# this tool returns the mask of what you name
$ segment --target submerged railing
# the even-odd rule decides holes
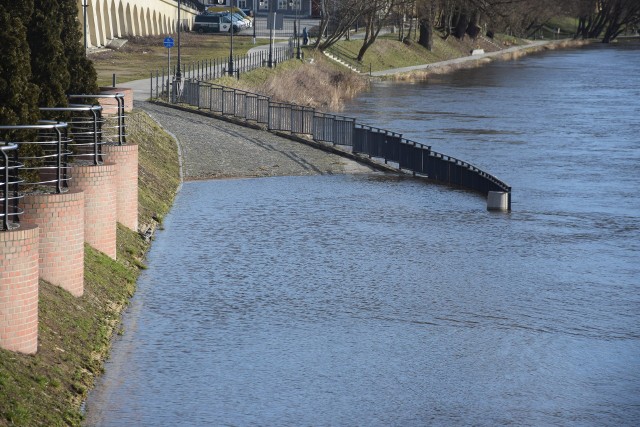
[[[397,164],[397,168],[437,182],[458,186],[481,193],[488,197],[489,192],[506,193],[506,209],[511,211],[511,187],[494,176],[469,163],[432,150],[430,146],[403,138],[402,134],[357,123],[355,118],[323,113],[308,107],[272,101],[269,97],[198,80],[188,79],[183,82],[181,96],[172,97],[171,103],[184,103],[200,109],[266,125],[267,129],[273,131],[281,131],[310,136],[314,141],[327,143],[350,148],[353,154],[364,154],[374,159]]]

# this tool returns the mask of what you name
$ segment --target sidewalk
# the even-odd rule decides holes
[[[535,41],[525,45],[516,46],[498,51],[475,55],[466,56],[449,60],[432,63],[385,70],[373,72],[370,74],[375,77],[378,77],[404,73],[420,70],[427,70],[431,68],[439,68],[487,58],[498,57],[505,54],[509,54],[518,51],[538,47],[552,42],[547,40],[545,41]]]

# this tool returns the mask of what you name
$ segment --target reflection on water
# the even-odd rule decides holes
[[[616,82],[624,78],[630,88],[640,88],[640,75],[625,75],[625,64],[638,62],[638,51],[595,49],[551,53],[443,77],[439,86],[393,86],[397,99],[386,99],[389,87],[382,85],[349,108],[367,124],[405,131],[406,137],[427,143],[452,129],[496,131],[449,134],[433,148],[477,164],[514,186],[514,211],[508,215],[486,212],[483,198],[467,192],[384,175],[292,177],[186,183],[156,240],[125,323],[125,333],[115,347],[104,378],[88,403],[88,425],[382,425],[637,425],[640,421],[640,229],[638,101],[620,97]],[[469,116],[468,126],[445,113],[427,122],[410,117],[385,124],[372,105],[383,97],[391,113],[400,101],[425,103],[421,111],[458,111]],[[599,118],[611,95],[626,107],[607,120]],[[599,65],[609,72],[607,79],[597,80],[580,72],[587,62],[596,76]],[[582,84],[595,89],[586,94],[573,93]]]

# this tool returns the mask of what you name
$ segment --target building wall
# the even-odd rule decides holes
[[[77,0],[79,12],[79,21],[86,31],[87,35],[87,46],[92,47],[106,46],[112,38],[127,38],[133,36],[147,36],[171,34],[177,32],[177,21],[178,15],[177,0]],[[183,4],[180,11],[183,28],[191,29],[194,17],[198,14],[197,10]],[[83,4],[86,4],[86,23],[84,16]]]

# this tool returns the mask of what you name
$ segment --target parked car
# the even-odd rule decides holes
[[[232,10],[234,15],[236,14],[240,15],[242,19],[247,23],[246,27],[248,28],[253,26],[253,18],[249,16],[241,9],[237,7],[233,7]],[[209,6],[206,13],[229,13],[230,8],[225,6]]]
[[[196,15],[194,23],[193,30],[200,33],[219,32],[230,32],[232,27],[234,32],[234,33],[241,30],[245,27],[236,21],[238,20],[232,20],[229,16],[229,14],[224,14],[214,13],[216,14],[206,13],[207,14]]]

